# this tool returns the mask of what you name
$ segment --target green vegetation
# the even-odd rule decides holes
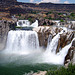
[[[37,14],[37,12],[35,11],[31,11],[32,14]]]
[[[62,13],[58,13],[58,15],[62,15]]]
[[[44,22],[43,25],[46,25],[46,22]]]
[[[18,14],[19,18],[21,15],[22,14]]]
[[[64,22],[65,21],[61,19],[60,22]]]
[[[17,13],[19,14],[17,14],[15,15],[20,17],[21,15],[22,14]]]
[[[21,30],[22,27],[15,26],[15,28],[20,28]]]
[[[75,75],[75,65],[69,64],[68,68],[62,67],[56,70],[52,70],[46,72],[48,73],[45,75]]]
[[[49,17],[45,17],[45,19],[53,20],[53,18]]]
[[[73,13],[69,14],[73,17],[75,17],[75,13]]]
[[[47,13],[45,14],[47,15],[53,13],[51,11]]]
[[[52,20],[52,18],[50,17],[47,19]]]
[[[32,21],[32,18],[28,18],[29,21]]]
[[[1,21],[3,19],[1,18],[0,18]]]

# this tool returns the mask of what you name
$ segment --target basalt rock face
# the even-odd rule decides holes
[[[48,41],[49,36],[52,36],[52,38],[57,35],[57,34],[63,30],[62,28],[54,27],[50,26],[52,27],[46,26],[39,26],[39,27],[32,29],[38,33],[39,40],[40,46],[42,46],[47,47]],[[70,44],[70,43],[74,37],[74,33],[71,31],[67,32],[62,33],[64,34],[60,34],[60,38],[58,42],[58,45],[56,53],[59,52],[59,48],[61,48],[61,49],[68,44]]]
[[[39,26],[39,27],[32,29],[38,33],[39,42],[40,46],[45,47],[47,47],[49,35],[50,36],[53,38],[56,34],[62,30],[61,27],[58,31],[56,27],[43,26]]]
[[[38,33],[38,34],[39,41],[40,43],[39,42],[40,46],[47,47],[48,39],[50,33],[48,29],[48,32],[46,28],[42,28],[44,29],[40,29]]]
[[[72,43],[72,45],[68,52],[67,57],[66,55],[65,60],[64,64],[67,65],[70,63],[71,63],[75,64],[75,39]]]
[[[4,49],[6,43],[7,37],[7,35],[10,29],[14,29],[14,23],[4,20],[1,20],[0,23],[0,50]]]
[[[52,25],[50,26],[55,25],[55,23],[48,19],[44,19],[42,18],[37,20],[39,20],[39,25],[43,25],[46,26],[44,25],[48,26]]]
[[[7,21],[3,20],[1,20],[0,23],[0,36],[2,37],[8,33],[9,29],[9,23]]]
[[[65,63],[64,61],[65,66],[68,66],[69,63],[71,63],[75,64],[75,39],[74,39],[72,43],[72,45],[68,52],[66,57],[65,58]],[[74,36],[75,38],[75,33],[74,32]]]
[[[8,36],[6,36],[9,30],[9,24],[5,21],[0,21],[0,50],[4,48],[6,40],[6,37]]]
[[[57,54],[59,51],[59,47],[61,49],[67,45],[71,43],[71,42],[74,37],[74,34],[71,30],[70,32],[66,32],[60,35],[60,38],[58,42],[58,46],[56,52]]]
[[[71,24],[73,25],[68,25],[68,28],[75,30],[75,23]]]

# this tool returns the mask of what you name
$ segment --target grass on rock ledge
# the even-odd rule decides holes
[[[75,65],[69,64],[68,68],[62,67],[58,69],[53,71],[54,70],[47,71],[47,74],[45,75],[75,75]]]

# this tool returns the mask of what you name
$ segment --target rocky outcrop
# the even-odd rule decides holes
[[[75,24],[71,24],[73,25],[68,25],[68,28],[75,30]]]
[[[1,20],[0,23],[0,50],[1,50],[5,47],[7,36],[8,33],[10,29],[15,29],[14,26],[15,24],[12,22],[7,21],[5,20]]]
[[[58,42],[58,46],[56,52],[56,53],[59,52],[59,48],[61,48],[61,49],[67,45],[71,43],[71,42],[74,37],[74,33],[71,31],[64,33],[60,35],[60,38]]]
[[[43,26],[47,25],[45,26],[55,25],[55,21],[54,23],[52,20],[40,18],[41,19],[37,19],[39,20],[39,25],[45,25]]]
[[[72,43],[72,45],[68,52],[67,56],[65,58],[65,62],[64,63],[65,65],[71,63],[71,62],[75,64],[75,39]]]
[[[38,34],[40,45],[41,46],[47,47],[48,41],[49,36],[52,36],[52,38],[64,29],[56,27],[50,26],[39,26],[39,27],[32,29],[38,33]],[[74,33],[71,31],[67,32],[62,33],[64,34],[60,34],[60,38],[58,43],[57,52],[55,53],[59,52],[59,48],[62,48],[71,42],[74,36]]]
[[[39,27],[32,29],[38,33],[39,42],[40,46],[45,47],[47,47],[49,35],[52,35],[52,37],[56,35],[55,30],[57,28],[53,27],[54,28],[47,26],[39,26]]]
[[[8,36],[6,36],[9,30],[9,26],[7,22],[8,21],[0,21],[0,50],[4,48],[6,40],[6,37]]]

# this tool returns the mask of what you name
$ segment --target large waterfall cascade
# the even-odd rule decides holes
[[[26,62],[29,63],[46,63],[59,64],[63,64],[64,62],[65,56],[67,55],[68,51],[72,44],[72,42],[68,45],[64,47],[64,48],[59,51],[60,52],[56,54],[56,50],[58,45],[58,41],[60,37],[60,34],[64,33],[63,30],[59,33],[52,39],[52,36],[51,35],[49,36],[47,49],[44,51],[39,47],[39,41],[37,32],[33,31],[27,31],[19,30],[15,31],[11,30],[10,32],[9,30],[8,36],[6,48],[5,47],[4,53],[8,53],[6,55],[8,56],[4,57],[3,57],[2,61],[4,59],[6,59],[6,60],[0,62],[0,63],[3,62],[2,63],[7,61],[8,62],[12,62],[18,60],[16,61],[20,61],[16,63],[19,63],[26,64]],[[24,56],[13,56],[12,53],[14,53],[19,54]],[[11,52],[11,55],[8,54],[10,54]],[[6,57],[9,56],[8,58]],[[11,60],[10,58],[11,56]],[[8,61],[9,60],[11,61]]]
[[[38,36],[36,32],[34,31],[24,31],[20,30],[14,31],[10,30],[12,31],[9,31],[8,36],[6,48],[5,50],[9,52],[10,52],[14,52],[18,51],[23,52],[21,51],[26,52],[26,51],[29,52],[33,50],[37,50],[39,47]],[[9,50],[10,50],[11,51],[9,51]]]

